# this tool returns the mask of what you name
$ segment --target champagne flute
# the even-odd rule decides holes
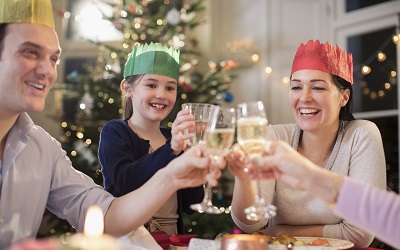
[[[205,139],[212,162],[211,163],[211,172],[215,169],[212,167],[220,162],[233,143],[235,132],[236,117],[235,116],[235,108],[224,108],[220,107],[217,118],[209,122],[207,128],[205,132]],[[204,192],[204,197],[202,202],[197,204],[192,204],[191,207],[194,211],[205,212],[211,214],[221,214],[222,212],[219,208],[213,205],[212,200],[212,190],[213,186],[209,183],[207,183]]]
[[[238,113],[237,128],[237,139],[239,144],[248,157],[252,159],[257,158],[262,156],[267,138],[267,126],[268,122],[263,104],[260,100],[256,102],[247,102],[239,104],[237,112]],[[273,218],[276,214],[276,207],[267,203],[265,199],[261,195],[261,190],[260,181],[255,179],[256,190],[255,203],[249,207],[245,209],[246,219],[256,221],[262,218]]]
[[[190,133],[194,133],[194,137],[187,140],[187,145],[192,146],[199,144],[206,144],[205,137],[205,131],[209,122],[216,118],[217,114],[218,114],[219,106],[203,103],[183,103],[182,106],[182,110],[188,110],[190,114],[194,116],[195,120],[195,126],[193,130],[185,130],[184,132],[185,134]]]

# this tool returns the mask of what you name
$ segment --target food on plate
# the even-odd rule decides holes
[[[307,245],[316,246],[330,246],[329,243],[330,242],[326,239],[320,238],[318,238],[314,240],[310,243]]]
[[[281,244],[285,245],[308,246],[330,246],[328,240],[323,238],[317,238],[311,242],[308,242],[308,243],[303,240],[297,239],[296,238],[285,233],[282,233],[275,237],[265,234],[261,232],[257,232],[253,234],[255,234],[262,235],[267,238],[268,243],[271,244]]]

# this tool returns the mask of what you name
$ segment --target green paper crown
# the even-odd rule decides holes
[[[180,51],[169,48],[160,44],[151,43],[142,45],[136,44],[133,49],[125,65],[124,78],[135,75],[144,74],[154,74],[166,76],[173,78],[178,80],[179,76],[179,61]]]

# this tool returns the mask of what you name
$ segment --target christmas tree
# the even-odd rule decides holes
[[[104,14],[102,18],[111,23],[124,39],[117,43],[107,43],[86,37],[99,47],[99,57],[94,61],[70,60],[66,66],[67,76],[63,85],[58,86],[63,93],[63,114],[58,114],[54,117],[60,121],[64,134],[60,139],[75,168],[91,176],[98,184],[102,185],[102,177],[97,156],[99,137],[102,126],[111,119],[121,118],[122,111],[121,104],[120,82],[123,78],[122,73],[126,60],[135,43],[147,43],[151,42],[165,44],[181,51],[180,77],[178,83],[178,97],[173,112],[162,122],[162,126],[170,126],[184,102],[200,102],[221,104],[232,101],[233,95],[228,91],[233,78],[231,69],[237,67],[236,61],[231,60],[216,62],[208,62],[208,72],[201,72],[196,69],[200,56],[197,46],[198,42],[192,33],[197,26],[203,24],[202,15],[204,8],[202,0],[167,0],[143,1],[123,0],[103,2],[113,10],[111,15]],[[202,238],[213,238],[220,233],[230,233],[234,225],[230,216],[231,190],[232,180],[226,172],[214,189],[214,203],[225,211],[222,215],[212,215],[196,213],[190,216],[185,215],[184,220],[187,232],[196,234]],[[55,218],[51,213],[47,213],[44,218],[39,237],[74,231],[66,222]],[[74,16],[72,11],[70,18]]]

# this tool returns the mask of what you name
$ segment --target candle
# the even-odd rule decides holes
[[[122,250],[115,238],[109,235],[104,234],[104,220],[103,213],[100,207],[96,206],[91,206],[88,210],[85,220],[84,229],[84,234],[79,233],[72,235],[69,240],[69,245],[75,249],[84,250]]]

